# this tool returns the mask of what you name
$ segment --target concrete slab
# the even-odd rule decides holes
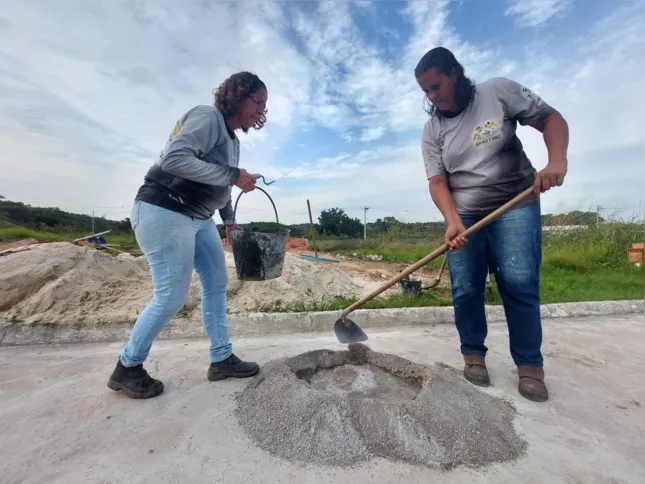
[[[329,468],[282,461],[260,450],[242,432],[233,414],[235,396],[247,381],[208,382],[205,377],[208,360],[207,341],[203,339],[157,341],[146,368],[165,382],[166,392],[154,399],[136,402],[106,388],[106,382],[121,348],[121,343],[54,346],[5,347],[0,350],[0,473],[3,483],[175,483],[198,482],[239,483],[398,483],[402,482],[463,483],[645,483],[645,388],[642,370],[645,364],[645,326],[642,314],[608,317],[544,321],[544,353],[551,400],[543,405],[530,402],[517,395],[515,371],[508,353],[506,325],[498,323],[489,325],[489,368],[494,386],[483,391],[508,399],[520,412],[516,424],[528,443],[528,453],[518,461],[475,470],[463,468],[445,472],[380,459],[352,468]],[[443,362],[461,368],[457,336],[452,325],[370,330],[368,344],[375,350],[393,353],[423,363]],[[261,362],[318,348],[342,349],[331,331],[327,334],[305,335],[278,335],[234,339],[235,350],[240,356]]]

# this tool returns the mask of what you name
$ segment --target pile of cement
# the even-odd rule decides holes
[[[261,375],[238,396],[236,411],[239,423],[250,437],[264,450],[285,459],[326,465],[347,466],[378,456],[447,470],[459,465],[474,467],[518,458],[525,450],[525,442],[514,432],[513,421],[516,412],[507,402],[484,393],[464,380],[456,370],[443,365],[428,367],[413,363],[400,357],[373,352],[366,345],[350,345],[349,351],[320,350],[271,362],[263,368]]]
[[[95,325],[134,322],[152,298],[153,287],[146,258],[121,254],[117,258],[92,248],[75,246],[69,243],[55,243],[36,246],[25,251],[0,257],[0,318],[28,323],[71,324]],[[330,265],[307,261],[293,254],[286,254],[282,277],[270,281],[244,282],[237,280],[232,253],[226,252],[228,275],[228,311],[233,313],[276,309],[291,306],[327,302],[335,299],[362,295],[364,288],[356,283],[344,272]],[[195,311],[200,311],[201,289],[198,277],[194,272],[190,292],[184,309],[178,316],[188,316]]]

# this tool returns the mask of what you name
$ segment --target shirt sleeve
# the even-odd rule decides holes
[[[446,173],[446,171],[442,155],[442,149],[438,143],[432,130],[429,123],[425,125],[422,136],[421,146],[424,163],[427,179],[432,177],[441,175]]]
[[[219,139],[219,130],[217,117],[207,112],[196,111],[189,114],[183,122],[175,131],[168,142],[161,159],[161,168],[165,171],[172,174],[192,181],[215,186],[230,186],[234,184],[240,172],[238,168],[222,164],[208,163],[201,159],[205,154],[212,150]]]
[[[547,103],[535,93],[528,88],[514,81],[500,77],[497,81],[498,85],[497,91],[504,105],[509,118],[516,120],[522,125],[531,125],[537,122],[545,119],[556,110]]]
[[[226,225],[231,225],[235,222],[234,217],[234,213],[232,205],[232,198],[229,197],[227,204],[223,208],[219,209],[220,216],[225,226]]]

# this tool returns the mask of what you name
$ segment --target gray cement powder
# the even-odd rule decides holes
[[[446,365],[422,366],[396,356],[373,352],[363,344],[351,345],[348,351],[319,350],[272,362],[264,367],[259,377],[238,396],[236,412],[240,424],[260,448],[285,459],[326,465],[347,466],[378,456],[438,468],[447,469],[460,465],[476,467],[490,463],[517,459],[525,450],[525,443],[515,432],[513,427],[514,409],[506,402],[482,392],[464,380],[460,373]]]

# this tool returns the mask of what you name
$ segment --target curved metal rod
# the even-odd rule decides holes
[[[437,276],[433,282],[428,286],[422,287],[421,290],[426,290],[431,289],[437,286],[439,283],[441,279],[442,273],[444,269],[447,259],[446,255],[444,255],[444,258],[439,272]]]
[[[266,186],[268,186],[274,183],[275,183],[276,180],[273,180],[269,182],[267,182],[264,176],[260,174],[254,174],[251,176],[254,176],[256,180],[260,178],[261,178]]]
[[[276,217],[276,222],[278,226],[280,225],[279,220],[277,209],[272,199],[269,195],[265,190],[261,188],[256,186],[255,189],[262,191],[269,199],[274,209],[274,210]],[[234,210],[233,219],[235,225],[236,222],[236,212],[238,203],[241,197],[244,193],[245,192],[240,192],[240,193],[237,198],[235,203]]]

